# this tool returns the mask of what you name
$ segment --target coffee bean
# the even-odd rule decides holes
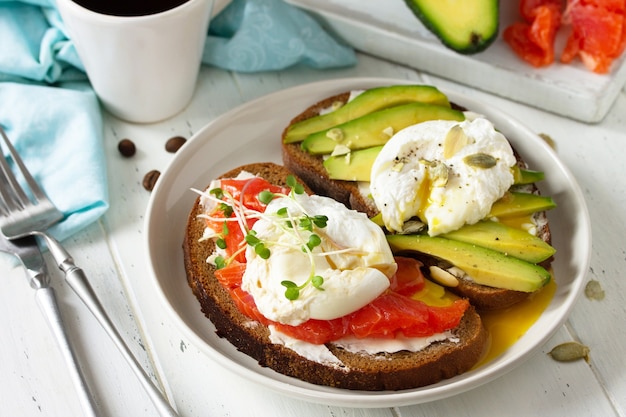
[[[136,152],[136,147],[133,141],[129,139],[122,139],[118,144],[118,149],[122,156],[127,157],[132,157]]]
[[[145,174],[145,175],[143,179],[143,187],[148,191],[152,191],[154,188],[160,176],[160,171],[156,170],[152,170]]]
[[[165,143],[165,148],[167,152],[174,153],[181,147],[186,143],[186,138],[185,138],[181,136],[174,136],[167,140],[166,145]]]

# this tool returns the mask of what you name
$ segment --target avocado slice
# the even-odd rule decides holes
[[[421,102],[450,107],[449,99],[435,87],[424,85],[395,85],[391,86],[368,89],[338,109],[331,112],[316,116],[293,124],[288,127],[284,137],[284,143],[300,142],[313,133],[324,130],[375,111],[402,104],[413,102]]]
[[[349,158],[345,155],[329,156],[323,163],[330,178],[335,180],[358,181],[370,181],[370,174],[371,168],[377,156],[382,148],[382,146],[373,146],[373,147],[351,151]],[[521,169],[515,166],[514,173],[514,185],[520,185],[532,183],[531,179],[543,179],[543,173],[538,171],[532,171]],[[509,210],[512,213],[508,216],[513,216],[515,212],[515,207],[508,205],[504,202],[500,202],[495,210],[500,210],[500,217]],[[549,209],[549,201],[550,197],[541,197],[544,201],[546,208],[534,211],[540,211]],[[531,205],[531,202],[520,204],[518,215],[521,215],[521,209],[527,204]],[[539,200],[533,203],[538,204]],[[533,198],[529,196],[529,201]]]
[[[504,224],[492,221],[486,220],[470,225],[466,225],[454,231],[440,235],[440,237],[463,242],[494,250],[519,259],[532,263],[539,263],[551,257],[556,251],[553,247],[548,244],[538,237],[531,234],[523,230],[508,226]]]
[[[499,0],[469,0],[465,1],[451,0],[404,0],[413,13],[424,25],[428,29],[438,37],[445,46],[459,53],[466,54],[474,54],[484,50],[497,38],[499,27]]]
[[[357,181],[370,181],[371,168],[373,163],[383,146],[381,145],[342,155],[332,156],[326,159],[323,163],[330,179],[336,180]]]
[[[519,185],[529,184],[541,181],[545,178],[544,172],[525,169],[523,169],[516,165],[512,169],[514,177],[514,184]]]
[[[495,202],[492,206],[489,216],[499,218],[516,217],[528,215],[538,212],[552,209],[556,207],[556,204],[552,198],[548,196],[544,196],[528,193],[508,191],[503,197]]]
[[[361,149],[385,144],[395,133],[406,127],[430,120],[452,120],[463,121],[465,117],[463,112],[442,106],[417,102],[392,107],[377,111],[321,131],[309,135],[302,143],[302,149],[314,155],[331,154],[337,145],[342,145],[352,150]]]
[[[394,253],[409,252],[419,252],[445,260],[464,271],[478,284],[524,292],[533,292],[540,289],[550,281],[551,275],[545,268],[493,250],[467,243],[439,237],[433,237],[422,235],[396,235],[387,235],[388,242]]]

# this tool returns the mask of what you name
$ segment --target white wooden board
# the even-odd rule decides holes
[[[286,0],[291,4],[304,8],[320,18],[324,26],[356,49],[384,58],[532,106],[581,121],[594,123],[602,120],[626,82],[626,53],[613,63],[610,74],[596,75],[584,67],[580,61],[565,65],[557,62],[546,68],[536,69],[518,58],[500,36],[485,52],[472,55],[459,54],[443,46],[439,40],[423,26],[408,8],[403,0],[382,1],[378,0]],[[500,33],[511,23],[519,19],[517,12],[519,1],[501,1],[500,6]],[[558,56],[565,39],[565,32],[560,30],[556,48]]]

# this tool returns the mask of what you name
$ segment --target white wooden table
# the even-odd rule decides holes
[[[236,74],[206,67],[202,69],[197,93],[188,109],[172,119],[152,125],[132,125],[106,115],[104,137],[109,170],[111,208],[99,222],[64,242],[79,264],[84,267],[96,291],[119,330],[149,374],[161,385],[182,416],[285,416],[304,417],[323,416],[406,417],[441,415],[472,416],[494,415],[607,416],[626,416],[626,318],[624,278],[626,267],[626,172],[623,165],[626,152],[626,94],[623,90],[608,116],[599,125],[586,125],[364,55],[360,55],[357,67],[328,71],[295,68],[279,72],[255,74]],[[152,169],[165,170],[173,155],[164,151],[165,140],[174,135],[189,137],[217,116],[251,99],[295,85],[332,78],[365,76],[388,77],[430,83],[487,101],[518,118],[539,133],[547,133],[556,141],[558,152],[583,189],[592,218],[593,242],[591,266],[586,278],[598,280],[606,292],[606,299],[597,302],[581,297],[566,324],[527,362],[499,379],[456,397],[414,406],[373,409],[353,409],[315,404],[289,398],[243,380],[207,358],[181,334],[165,313],[148,283],[143,231],[143,222],[149,194],[141,185],[143,174]],[[60,354],[35,301],[22,270],[2,254],[0,264],[0,416],[14,417],[55,416],[71,417],[83,415]],[[55,270],[53,280],[72,337],[103,416],[155,416],[154,408],[137,381],[103,331]],[[577,339],[592,348],[590,362],[556,363],[545,354],[560,342]],[[117,142],[123,138],[132,138],[139,151],[132,159],[123,159],[117,151]]]

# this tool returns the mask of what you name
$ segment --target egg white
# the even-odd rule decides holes
[[[504,195],[513,183],[512,167],[516,160],[508,140],[487,120],[481,117],[461,122],[439,120],[425,122],[408,127],[396,133],[383,148],[372,166],[370,190],[376,205],[381,212],[384,224],[389,231],[401,232],[406,221],[416,216],[428,225],[428,234],[433,236],[455,230],[466,224],[473,224],[487,216],[493,203]],[[444,143],[450,129],[458,124],[469,139],[468,143],[448,158],[444,157]],[[483,168],[467,164],[465,157],[480,153],[490,155],[497,161],[494,167]],[[439,183],[437,173],[433,171],[433,166],[441,167],[443,163],[447,171],[447,182],[443,185]]]
[[[242,281],[242,289],[252,294],[259,311],[268,319],[285,324],[298,325],[309,319],[331,320],[349,314],[368,304],[388,288],[391,277],[398,268],[381,229],[368,219],[366,215],[347,209],[344,205],[326,197],[299,195],[295,198],[276,198],[268,205],[264,217],[257,221],[253,228],[257,237],[266,243],[271,252],[269,259],[261,259],[250,246],[246,249],[247,266]],[[314,249],[313,264],[302,248],[302,242],[306,242],[311,232],[302,230],[295,234],[273,216],[282,207],[287,207],[292,217],[297,217],[303,214],[328,216],[327,227],[314,230],[322,239],[322,244]],[[289,280],[299,285],[306,282],[312,272],[324,278],[323,291],[309,284],[303,288],[295,301],[285,298],[285,288],[280,281]],[[345,249],[349,251],[330,254]]]

